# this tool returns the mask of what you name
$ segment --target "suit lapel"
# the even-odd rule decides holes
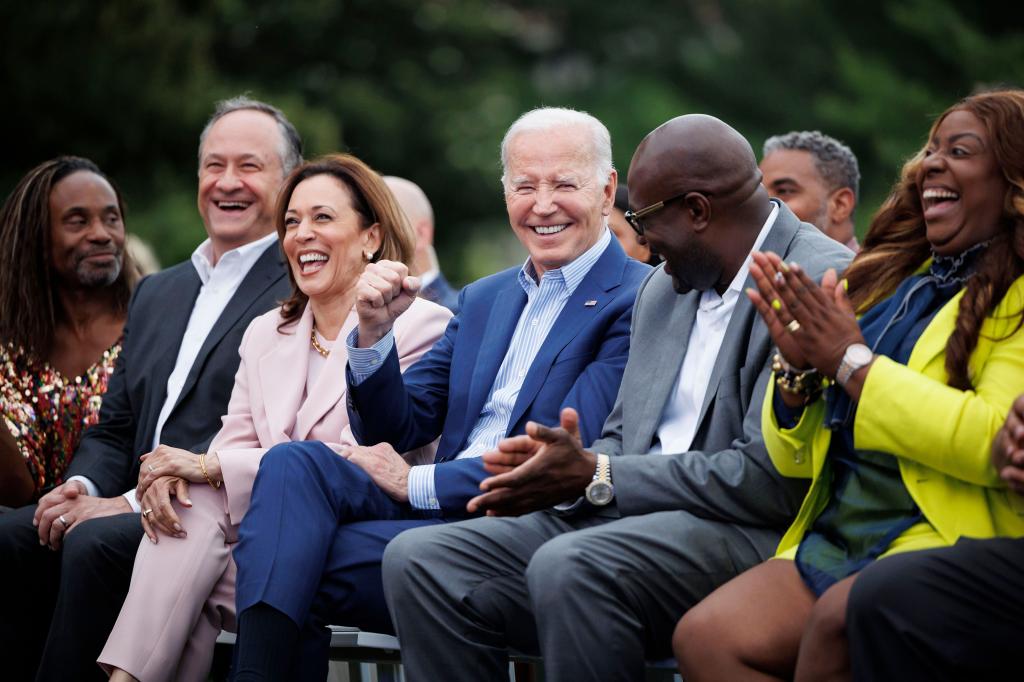
[[[151,384],[161,397],[153,403],[153,407],[146,416],[143,434],[147,450],[153,439],[158,418],[165,399],[167,382],[174,368],[183,338],[188,326],[192,311],[201,286],[201,281],[197,272],[190,262],[183,266],[180,274],[167,284],[162,297],[159,311],[149,310],[144,313],[148,316],[158,316],[162,321],[159,328],[164,331],[158,337],[160,346],[144,349],[144,355],[148,355],[154,359],[146,372],[149,376]]]
[[[637,449],[626,449],[626,452],[646,452],[650,447],[665,408],[671,399],[671,393],[679,376],[697,312],[700,296],[699,291],[680,296],[673,291],[669,294],[676,297],[665,332],[658,334],[654,343],[648,349],[631,345],[631,354],[634,349],[646,355],[645,364],[647,368],[641,385],[631,384],[630,389],[645,392],[646,400],[642,402],[643,408],[634,417],[639,421],[635,431]],[[657,277],[669,277],[662,272]]]
[[[512,429],[535,399],[559,353],[611,302],[614,290],[620,286],[626,257],[613,238],[602,255],[593,265],[567,301],[533,360],[519,392],[508,423],[508,428]]]
[[[258,360],[263,406],[274,442],[293,440],[292,435],[295,431],[297,416],[303,401],[309,362],[309,340],[312,327],[312,314],[308,306],[295,325],[284,329],[274,341],[272,349]]]
[[[318,376],[296,416],[292,440],[305,440],[311,431],[331,409],[340,404],[347,389],[345,378],[345,370],[347,361],[346,338],[359,321],[354,308],[348,315]],[[303,337],[307,345],[312,329],[312,316],[308,306],[304,317],[309,316],[309,327],[305,331]],[[309,357],[308,344],[304,354]]]
[[[756,320],[756,310],[743,291],[747,288],[756,286],[751,275],[748,273],[736,303],[719,350],[702,404],[697,423],[699,429],[713,400],[717,394],[721,380],[726,369],[739,371],[744,366],[744,354],[749,342],[751,329]],[[771,251],[777,253],[784,259],[788,257],[792,242],[799,228],[799,222],[795,215],[781,202],[773,200],[779,207],[779,212],[773,225],[760,248],[761,252]]]
[[[277,241],[266,248],[247,274],[208,334],[190,370],[175,406],[181,403],[196,383],[207,358],[211,352],[253,304],[257,300],[285,274],[284,266],[281,260]]]
[[[526,294],[515,275],[510,283],[498,294],[483,332],[479,337],[480,343],[476,365],[473,371],[464,423],[464,438],[468,437],[471,427],[476,421],[482,409],[511,341],[516,326],[526,303]]]

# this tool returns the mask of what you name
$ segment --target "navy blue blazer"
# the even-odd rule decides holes
[[[479,458],[454,459],[468,444],[468,438],[479,417],[528,298],[518,281],[519,266],[476,281],[463,289],[459,298],[460,313],[451,319],[445,333],[432,349],[402,375],[393,349],[380,369],[358,386],[352,384],[351,372],[347,372],[349,423],[358,442],[368,444],[387,442],[402,453],[441,438],[436,456],[435,480],[437,497],[445,516],[464,516],[466,502],[479,493],[479,484],[487,475]],[[631,314],[637,292],[650,267],[627,257],[614,238],[573,293],[541,347],[523,383],[510,418],[507,436],[524,433],[527,421],[557,426],[561,409],[570,405],[579,412],[582,442],[588,443],[600,436],[604,422],[615,402],[628,354]]]

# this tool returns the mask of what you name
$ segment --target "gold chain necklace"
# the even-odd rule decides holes
[[[322,346],[317,339],[315,324],[311,332],[310,342],[314,350],[316,350],[322,357],[327,358],[329,355],[330,351]]]

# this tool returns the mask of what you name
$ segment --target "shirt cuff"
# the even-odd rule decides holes
[[[124,494],[123,496],[127,501],[135,513],[142,513],[141,505],[136,498],[136,488],[133,489]]]
[[[394,346],[394,339],[393,330],[389,332],[370,348],[356,348],[358,341],[358,326],[350,332],[346,342],[349,368],[351,372],[354,385],[358,385],[371,376],[378,370]]]
[[[79,481],[85,486],[87,495],[97,497],[99,496],[99,491],[96,485],[87,477],[80,475],[76,475],[68,478],[66,482],[67,483],[74,481]]]
[[[421,510],[440,510],[440,505],[437,499],[434,475],[434,464],[420,465],[411,467],[408,478],[408,489],[409,503],[413,508]]]

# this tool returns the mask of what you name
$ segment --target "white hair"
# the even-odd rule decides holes
[[[502,183],[508,188],[509,147],[513,138],[520,133],[529,132],[549,131],[560,128],[584,128],[589,135],[591,144],[587,155],[593,165],[595,175],[599,183],[606,184],[610,178],[614,168],[612,160],[610,133],[603,123],[589,113],[568,108],[542,107],[524,113],[509,127],[501,143]]]

